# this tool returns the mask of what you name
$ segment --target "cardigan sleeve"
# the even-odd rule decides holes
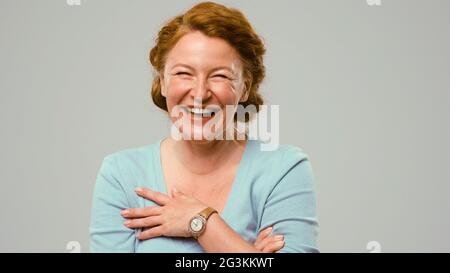
[[[317,246],[318,226],[318,222],[316,212],[316,198],[314,188],[314,179],[311,165],[309,159],[302,152],[298,151],[291,158],[284,158],[281,164],[292,164],[281,176],[281,179],[276,183],[268,197],[265,204],[261,222],[261,230],[269,226],[273,226],[273,234],[279,234],[284,235],[284,247],[278,252],[320,252]]]
[[[136,238],[134,230],[128,228],[123,225],[124,219],[120,214],[121,210],[131,207],[124,190],[120,182],[120,174],[113,156],[109,155],[104,159],[97,176],[96,183],[94,189],[91,215],[90,234],[90,248],[91,252],[134,252]]]

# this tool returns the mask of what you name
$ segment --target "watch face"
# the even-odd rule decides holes
[[[198,218],[194,218],[194,220],[193,218],[190,224],[191,229],[195,232],[196,232],[200,231],[203,227],[203,222],[202,220]]]

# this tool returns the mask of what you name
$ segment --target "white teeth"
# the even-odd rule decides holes
[[[208,115],[208,116],[212,114],[214,111],[211,109],[192,108],[190,110],[193,114],[200,115]]]

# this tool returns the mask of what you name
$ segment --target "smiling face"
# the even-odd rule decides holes
[[[221,124],[226,127],[225,122],[229,115],[226,111],[226,105],[235,107],[239,102],[247,99],[243,94],[244,89],[243,66],[238,54],[234,48],[223,39],[209,37],[198,31],[194,31],[184,35],[168,53],[163,71],[160,75],[161,83],[161,93],[166,98],[167,108],[174,124],[182,118],[179,114],[181,108],[185,113],[184,118],[188,118],[191,122],[189,135],[194,139],[194,135],[201,135],[203,140],[206,137],[204,127],[216,123],[212,134],[223,133],[218,131]],[[178,130],[185,135],[186,131],[186,126]],[[217,113],[211,113],[210,109]]]

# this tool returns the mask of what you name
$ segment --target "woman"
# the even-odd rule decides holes
[[[315,194],[313,188],[313,174],[307,156],[294,146],[282,145],[275,151],[262,151],[258,140],[220,138],[224,135],[229,136],[230,129],[234,138],[238,106],[253,105],[258,110],[263,101],[258,92],[259,86],[264,77],[263,57],[265,50],[261,40],[240,11],[209,2],[199,4],[167,23],[160,31],[155,46],[150,53],[150,60],[157,73],[153,83],[151,95],[154,102],[158,107],[168,112],[177,133],[148,146],[122,151],[106,157],[99,172],[94,192],[91,226],[91,251],[102,252],[317,252],[316,240],[318,227],[315,209]]]

